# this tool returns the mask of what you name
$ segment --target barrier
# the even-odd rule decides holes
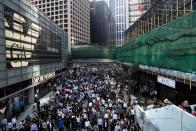
[[[141,107],[139,106],[137,106],[134,108],[136,112],[136,119],[138,123],[143,130],[144,131],[184,131],[195,131],[196,129],[196,117],[184,111],[178,107],[174,105],[169,105],[171,106],[167,106],[159,108],[143,111]]]
[[[140,127],[143,131],[159,131],[159,128],[149,120],[148,116],[146,116],[146,114],[144,110],[138,105],[134,107],[135,113],[135,118],[138,123]]]

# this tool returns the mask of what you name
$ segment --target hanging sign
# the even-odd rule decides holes
[[[162,84],[170,87],[175,89],[176,87],[176,81],[163,77],[159,76],[157,76],[157,82],[158,82]]]

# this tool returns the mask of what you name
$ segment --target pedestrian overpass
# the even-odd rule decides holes
[[[130,63],[139,65],[143,65],[151,67],[155,67],[164,69],[182,71],[180,72],[194,73],[196,70],[196,12],[192,12],[185,15],[176,19],[176,20],[162,26],[151,31],[145,33],[141,35],[133,40],[128,41],[126,44],[121,47],[112,48],[106,47],[95,47],[91,46],[81,47],[72,48],[71,52],[73,61],[85,61],[90,60],[92,61],[97,59],[105,61],[116,62]]]

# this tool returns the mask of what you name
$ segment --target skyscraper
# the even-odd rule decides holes
[[[143,14],[147,11],[150,7],[151,0],[129,0],[129,26],[133,25]]]
[[[116,24],[116,45],[119,46],[123,45],[124,43],[124,34],[126,30],[127,28],[128,30],[129,24],[128,7],[128,0],[105,0],[105,1],[108,5],[112,13],[115,18]]]
[[[58,25],[67,32],[68,32],[68,40],[69,44],[74,45],[74,44],[82,42],[83,43],[90,43],[90,1],[88,0],[29,0],[34,4],[46,15],[51,19]],[[69,48],[71,47],[70,45]]]
[[[106,46],[115,46],[116,42],[116,28],[115,30],[116,25],[115,20],[112,14],[110,9],[109,9],[107,4],[103,1],[95,1],[91,2],[91,43],[95,45]]]

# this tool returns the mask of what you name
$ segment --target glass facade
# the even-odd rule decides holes
[[[68,33],[69,45],[70,43],[69,48],[75,44],[80,43],[90,43],[90,4],[89,0],[46,0],[48,1],[40,0],[30,0],[32,4],[33,4],[41,10],[46,15],[58,25]]]
[[[6,6],[4,8],[5,33],[6,51],[7,68],[11,68],[28,66],[35,65],[53,63],[61,62],[62,51],[61,50],[61,40],[60,33],[55,30],[49,29],[51,27],[37,23],[36,23],[16,12],[12,9]]]
[[[27,81],[31,82],[33,78],[41,76],[61,70],[65,68],[67,63],[68,45],[68,37],[67,33],[46,16],[37,8],[31,4],[29,0],[0,0],[0,75],[0,88],[5,88],[9,86],[14,85],[21,82]],[[6,90],[2,89],[3,93],[0,93],[1,97],[7,95]]]
[[[114,17],[115,17],[116,25],[116,46],[120,46],[124,44],[124,36],[126,29],[128,29],[129,24],[128,15],[128,0],[105,0],[105,1],[108,5],[110,9],[111,10]]]
[[[43,83],[52,78],[48,78],[48,74],[52,74],[56,75],[56,72],[62,72],[66,67],[67,62],[68,46],[68,37],[66,32],[58,26],[52,21],[33,5],[31,4],[29,0],[0,0],[0,108],[6,107],[6,112],[2,114],[8,118],[16,116],[23,110],[25,105],[29,103],[31,105],[34,101],[34,89],[33,91],[34,86],[39,85],[41,87],[40,83]],[[35,79],[39,79],[39,83],[34,84],[33,81]],[[2,116],[0,113],[0,120]]]

